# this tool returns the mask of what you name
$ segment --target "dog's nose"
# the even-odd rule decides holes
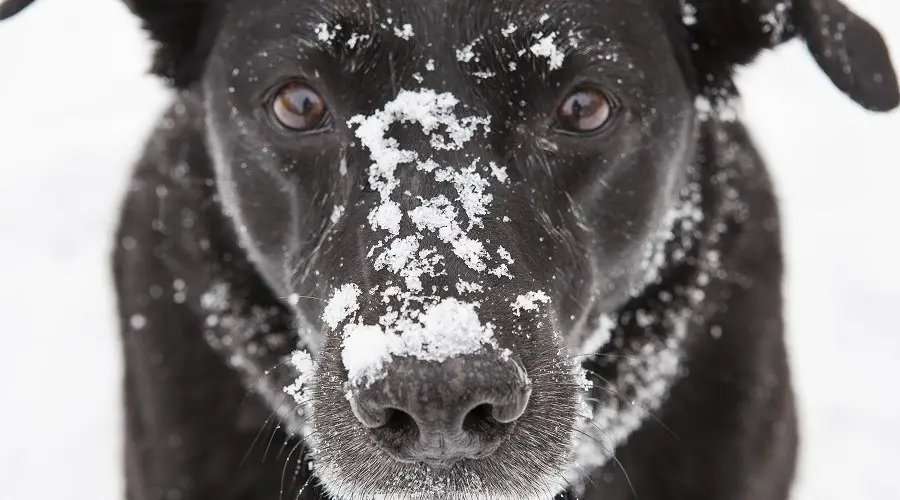
[[[376,444],[396,459],[405,462],[423,462],[436,467],[448,467],[459,460],[484,458],[494,452],[510,434],[516,421],[525,411],[531,392],[531,383],[523,366],[516,358],[492,352],[456,357],[440,362],[423,361],[412,358],[400,358],[392,362],[385,376],[369,386],[352,389],[349,396],[352,410],[359,421],[369,429]]]

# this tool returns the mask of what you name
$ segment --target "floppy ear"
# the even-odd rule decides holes
[[[20,12],[32,3],[35,0],[0,0],[0,21],[10,18]]]
[[[762,50],[773,47],[795,36],[803,37],[809,50],[820,67],[836,86],[860,105],[872,111],[887,111],[897,107],[900,101],[897,78],[885,42],[875,28],[851,11],[839,0],[679,0],[682,7],[683,19],[693,40],[694,64],[709,81],[728,80],[734,66],[748,63]]]
[[[225,8],[225,0],[124,0],[133,13],[142,19],[143,25],[157,45],[151,72],[163,77],[178,88],[186,88],[199,79],[205,68],[206,61],[215,39],[218,25]]]
[[[186,88],[198,79],[204,70],[206,59],[214,42],[218,25],[225,8],[226,0],[124,0],[125,4],[142,20],[143,26],[157,45],[151,71],[167,80],[177,88]],[[9,18],[23,10],[36,0],[0,0],[0,21]]]

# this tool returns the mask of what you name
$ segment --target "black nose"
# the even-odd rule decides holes
[[[439,467],[447,467],[462,459],[479,459],[492,454],[509,435],[516,421],[525,411],[531,392],[531,385],[524,368],[514,357],[489,352],[452,358],[439,363],[407,358],[396,359],[391,363],[385,376],[369,386],[353,388],[349,399],[355,416],[371,433],[376,444],[398,460],[406,462],[422,462]]]

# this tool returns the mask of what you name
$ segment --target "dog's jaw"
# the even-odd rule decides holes
[[[313,460],[312,466],[319,482],[332,498],[342,500],[385,500],[390,499],[413,500],[553,500],[569,486],[562,475],[550,472],[529,478],[528,482],[505,490],[498,487],[502,482],[491,484],[479,479],[477,475],[461,472],[451,480],[445,475],[431,470],[425,465],[407,465],[398,470],[394,478],[395,484],[384,485],[381,492],[347,480],[348,474],[342,472],[336,462]],[[465,489],[458,489],[460,479],[465,480],[467,475],[471,480]],[[384,460],[391,460],[387,457],[380,457]]]

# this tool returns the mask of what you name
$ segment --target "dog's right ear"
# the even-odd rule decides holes
[[[164,78],[177,88],[186,88],[199,79],[205,68],[207,57],[214,42],[219,23],[226,7],[227,0],[123,0],[131,11],[141,19],[144,28],[156,44],[156,48],[151,71]],[[0,0],[0,20],[10,18],[32,4],[36,0]]]
[[[174,86],[182,89],[188,87],[199,79],[205,69],[207,59],[215,40],[219,24],[226,8],[226,0],[124,0],[133,13],[141,19],[145,29],[156,43],[157,47],[151,71],[167,80]]]

